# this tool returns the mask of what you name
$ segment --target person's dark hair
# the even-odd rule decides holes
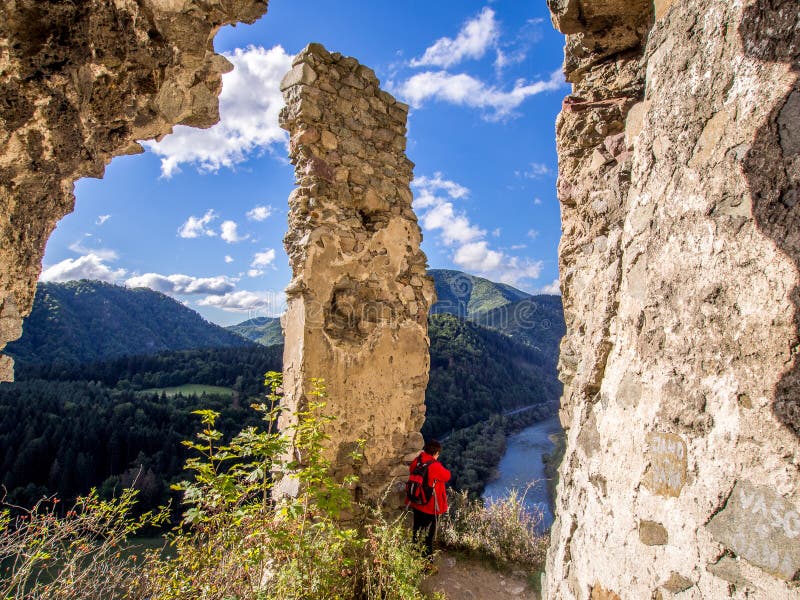
[[[430,455],[434,455],[441,451],[442,447],[441,443],[437,440],[433,439],[429,439],[423,448],[423,451]]]

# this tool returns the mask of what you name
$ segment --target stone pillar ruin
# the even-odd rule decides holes
[[[567,431],[567,450],[560,472],[556,513],[546,567],[545,599],[800,598],[800,383],[798,355],[800,232],[800,14],[796,0],[597,0],[548,0],[555,26],[567,35],[565,70],[573,89],[558,120],[559,192],[564,233],[559,251],[567,333],[562,345],[560,375],[565,384],[560,417]]]
[[[425,415],[424,399],[429,367],[428,310],[434,299],[433,281],[426,275],[426,257],[420,249],[421,232],[412,209],[411,181],[413,164],[405,156],[407,107],[381,89],[373,71],[351,58],[328,52],[320,44],[311,44],[298,55],[281,85],[287,105],[281,113],[281,126],[291,133],[290,152],[298,186],[289,197],[289,230],[284,240],[294,276],[286,291],[288,308],[284,318],[284,403],[290,409],[303,408],[309,397],[311,378],[323,378],[327,389],[327,413],[337,418],[329,426],[331,459],[340,478],[352,472],[350,455],[360,438],[366,441],[363,460],[358,468],[359,483],[356,498],[380,502],[392,481],[404,483],[409,462],[423,446],[420,431]],[[386,500],[391,505],[400,499],[396,487]]]
[[[208,128],[219,120],[218,97],[221,87],[221,75],[231,69],[230,62],[213,51],[213,38],[221,26],[241,21],[251,23],[267,11],[267,0],[227,0],[221,3],[192,0],[83,0],[79,2],[45,2],[38,0],[8,0],[0,4],[0,381],[13,380],[13,361],[1,351],[22,334],[22,319],[30,313],[47,240],[59,219],[74,210],[73,182],[82,177],[102,177],[105,167],[114,156],[143,152],[136,140],[160,138],[171,132],[175,123]]]

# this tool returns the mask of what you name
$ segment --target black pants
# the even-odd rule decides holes
[[[436,530],[438,517],[412,508],[413,514],[413,527],[412,540],[416,544],[420,531],[425,537],[425,556],[431,557],[433,550],[433,542]]]

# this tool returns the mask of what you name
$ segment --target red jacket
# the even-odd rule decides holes
[[[446,512],[448,507],[445,487],[445,483],[451,479],[451,473],[437,459],[428,468],[428,483],[434,487],[434,495],[426,505],[418,506],[416,504],[413,508],[422,512],[433,515],[437,515]],[[422,462],[428,462],[435,459],[430,455],[422,451],[421,454],[412,461],[409,467],[409,472],[412,473],[421,457]]]

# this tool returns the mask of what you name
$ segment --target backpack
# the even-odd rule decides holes
[[[428,471],[429,466],[437,460],[432,460],[428,462],[422,462],[421,455],[417,459],[417,463],[410,475],[406,483],[406,498],[409,504],[424,506],[429,502],[434,493],[433,486],[429,484]]]

